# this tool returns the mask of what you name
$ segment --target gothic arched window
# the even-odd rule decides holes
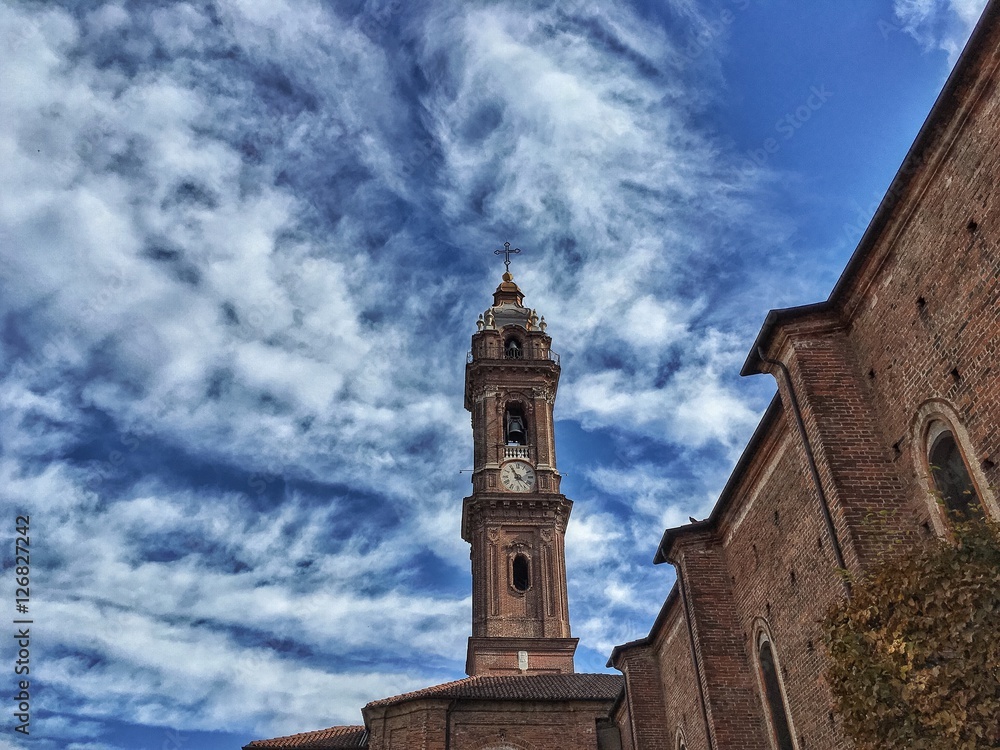
[[[517,403],[513,403],[506,406],[504,417],[504,442],[508,445],[528,445],[527,424],[523,407]]]
[[[764,701],[766,705],[774,742],[777,750],[795,750],[787,708],[781,686],[777,663],[771,641],[765,634],[761,632],[758,645],[758,661]]]
[[[952,432],[946,429],[930,432],[933,437],[928,448],[928,464],[935,488],[950,516],[964,519],[980,510],[979,498],[960,449]]]

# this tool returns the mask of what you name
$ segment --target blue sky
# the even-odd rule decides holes
[[[462,676],[471,616],[468,548],[459,535],[461,499],[470,491],[471,429],[462,404],[463,368],[470,337],[503,269],[492,251],[508,240],[524,250],[511,267],[529,305],[545,316],[564,369],[556,411],[559,465],[575,507],[567,542],[571,613],[580,671],[602,670],[611,646],[644,635],[673,580],[670,569],[650,565],[662,529],[706,514],[775,388],[765,377],[741,380],[736,373],[768,309],[824,300],[860,236],[984,6],[983,0],[857,0],[809,4],[780,0],[518,3],[238,1],[199,4],[66,1],[0,6],[0,185],[0,315],[0,484],[6,518],[30,513],[32,549],[32,737],[24,742],[5,723],[0,748],[236,748],[250,739],[358,721],[368,701]],[[4,593],[12,607],[12,554],[4,554]]]

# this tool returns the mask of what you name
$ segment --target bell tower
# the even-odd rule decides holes
[[[523,305],[523,295],[510,274],[508,254],[507,271],[494,294],[493,303],[478,320],[466,369],[465,406],[471,413],[474,443],[473,491],[463,502],[462,536],[471,546],[473,589],[473,629],[468,645],[466,670],[469,675],[571,673],[577,640],[570,635],[564,548],[564,534],[573,503],[559,492],[560,476],[556,468],[553,422],[553,408],[560,371],[558,356],[552,353],[544,319]]]

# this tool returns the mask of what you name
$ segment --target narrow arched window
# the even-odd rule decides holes
[[[520,592],[527,591],[530,587],[530,562],[527,556],[522,553],[518,553],[513,557],[511,570],[512,574],[512,584],[515,589]]]
[[[928,461],[935,487],[950,515],[964,519],[980,510],[979,500],[972,480],[958,445],[951,431],[945,430],[936,435],[929,448]]]
[[[795,750],[787,710],[782,692],[777,669],[777,665],[771,643],[768,639],[762,638],[758,651],[758,656],[765,701],[767,708],[777,750]]]
[[[527,426],[523,408],[520,404],[513,403],[507,406],[504,417],[504,442],[509,445],[528,445]]]
[[[507,359],[523,359],[523,348],[519,340],[511,336],[506,342],[504,352],[504,357]]]

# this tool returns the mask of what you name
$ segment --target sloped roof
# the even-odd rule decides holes
[[[367,748],[367,731],[364,726],[338,726],[325,729],[286,736],[270,739],[256,740],[244,746],[244,750],[263,748],[293,748],[297,750],[327,750],[335,748]]]
[[[412,700],[429,698],[508,701],[614,701],[622,690],[624,679],[620,674],[574,674],[513,675],[507,676],[475,676],[372,702],[365,707],[386,707]],[[364,726],[340,726],[271,739],[256,740],[244,746],[244,750],[262,750],[266,748],[293,748],[297,750],[326,750],[334,748],[366,748],[368,737]]]
[[[382,707],[417,699],[438,698],[477,700],[520,700],[543,701],[588,700],[614,700],[623,687],[623,676],[610,674],[571,674],[475,676],[372,702],[365,707]]]

